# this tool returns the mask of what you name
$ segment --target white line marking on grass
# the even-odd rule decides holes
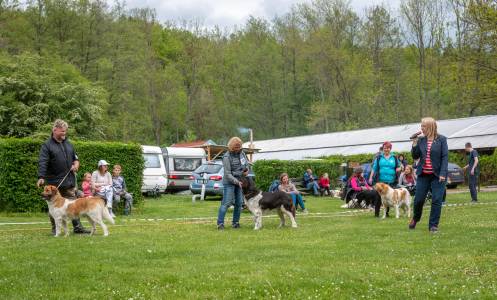
[[[126,223],[133,223],[142,221],[146,223],[155,222],[177,222],[177,224],[200,224],[209,223],[213,220],[217,220],[217,217],[184,217],[180,218],[143,218],[123,219],[118,221]],[[339,217],[347,217],[361,215],[373,212],[368,209],[355,209],[339,212],[319,213],[298,214],[298,218],[316,218]],[[485,202],[479,203],[465,203],[445,204],[444,206],[448,208],[469,206],[486,205],[495,205],[497,202]],[[10,222],[0,223],[0,226],[5,225],[36,225],[47,224],[50,222],[43,222]],[[252,216],[242,216],[241,219],[246,220],[254,219]],[[276,215],[265,215],[264,218],[280,218]],[[24,229],[11,229],[9,230],[1,230],[0,232],[15,231]],[[129,226],[132,224],[116,224],[115,226]],[[430,209],[429,204],[423,209]],[[85,219],[83,223],[88,223]],[[37,230],[34,228],[30,230]]]

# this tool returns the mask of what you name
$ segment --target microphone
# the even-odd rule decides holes
[[[420,135],[422,134],[422,131],[419,131],[410,136],[410,138],[411,140],[415,139]]]

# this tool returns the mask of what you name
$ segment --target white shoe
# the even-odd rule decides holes
[[[307,209],[305,209],[301,212],[304,214],[308,214],[309,213]]]

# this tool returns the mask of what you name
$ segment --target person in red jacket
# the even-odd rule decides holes
[[[328,173],[324,173],[319,180],[320,194],[322,196],[324,196],[324,193],[327,192],[327,195],[331,196],[332,194],[330,190],[330,182],[329,178]]]

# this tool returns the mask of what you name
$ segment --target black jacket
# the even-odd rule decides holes
[[[447,138],[442,135],[438,135],[434,140],[431,147],[430,157],[433,169],[434,174],[438,177],[442,176],[447,178],[448,168],[448,149]],[[420,162],[417,166],[416,173],[418,176],[422,174],[422,170],[425,163],[426,158],[427,154],[427,137],[421,137],[416,146],[411,149],[411,153],[414,160],[420,158]]]
[[[42,145],[39,157],[38,177],[45,179],[47,184],[58,185],[69,171],[74,161],[78,160],[78,158],[71,143],[67,139],[60,143],[56,141],[52,136]],[[61,187],[75,187],[75,175],[72,171],[60,186]]]

